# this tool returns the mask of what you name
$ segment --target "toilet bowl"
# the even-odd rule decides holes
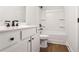
[[[40,39],[48,39],[48,35],[40,35]]]
[[[48,44],[48,35],[40,35],[40,42],[41,48],[47,48],[48,47],[47,42]]]

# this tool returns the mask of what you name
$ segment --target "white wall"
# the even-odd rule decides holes
[[[79,5],[78,7],[78,19],[79,17]]]
[[[44,5],[43,10],[54,10],[63,9],[65,7],[63,6],[45,6]]]
[[[23,22],[24,20],[25,22],[25,7],[23,6],[0,6],[0,25],[2,25],[5,20],[15,20],[15,19]]]
[[[46,12],[46,28],[48,35],[52,35],[54,33],[58,33],[56,34],[61,33],[65,32],[65,28],[64,23],[65,22],[64,19],[64,11],[60,9],[61,10],[57,9],[59,10],[54,10],[50,11],[52,10]],[[62,19],[63,19],[63,20],[62,21]]]
[[[65,32],[65,28],[64,23],[65,22],[64,17],[64,8],[59,6],[60,7],[56,6],[46,6],[48,7],[44,7],[42,11],[41,24],[46,27],[44,29],[42,32],[42,34],[46,34],[51,35],[55,33],[57,34],[64,33]],[[63,20],[62,21],[62,19],[63,19]],[[61,28],[62,27],[64,28]]]
[[[37,6],[27,6],[26,9],[26,23],[29,25],[34,25],[39,26],[40,20],[40,15],[41,11],[39,7]]]
[[[66,43],[69,47],[70,50],[73,51],[78,51],[78,30],[77,17],[77,7],[75,6],[66,6],[65,9],[65,15],[66,25],[67,39],[68,39]]]
[[[65,29],[65,25],[64,12],[64,7],[62,6],[44,6],[44,7],[42,11],[41,24],[46,27],[44,28],[43,29],[41,34],[44,35],[48,35],[49,36],[48,43],[62,44],[64,44],[66,41],[66,36]]]
[[[78,24],[78,52],[79,50],[79,22]],[[78,19],[79,17],[79,5],[78,7]]]

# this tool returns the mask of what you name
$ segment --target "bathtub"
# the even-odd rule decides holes
[[[48,43],[52,43],[65,45],[65,44],[67,37],[66,33],[53,33],[51,34],[47,34],[49,35],[46,34],[48,36]],[[44,35],[45,37],[45,34],[41,34],[43,36]]]

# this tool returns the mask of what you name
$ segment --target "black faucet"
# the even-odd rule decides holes
[[[6,20],[5,22],[7,27],[10,27],[10,21]]]
[[[12,21],[12,26],[15,26],[15,21]]]
[[[18,26],[18,20],[13,20],[12,22],[12,26]]]
[[[18,20],[14,20],[16,21],[16,24],[14,25],[18,26]]]

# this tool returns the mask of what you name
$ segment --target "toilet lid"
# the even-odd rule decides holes
[[[48,35],[40,35],[40,37],[48,37]]]

